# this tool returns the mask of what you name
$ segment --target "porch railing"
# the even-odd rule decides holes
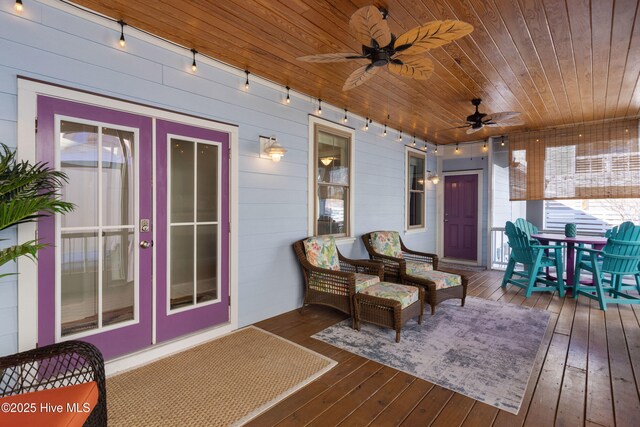
[[[490,268],[496,270],[505,270],[510,256],[510,249],[504,227],[493,227],[491,230],[491,245]]]

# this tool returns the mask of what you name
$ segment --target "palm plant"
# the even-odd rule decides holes
[[[64,213],[72,211],[75,206],[71,203],[60,200],[59,188],[68,180],[66,174],[51,169],[43,163],[32,164],[26,161],[17,161],[16,153],[4,144],[0,143],[0,231],[18,224],[36,221],[41,217],[56,213]],[[5,248],[0,250],[0,266],[15,260],[22,255],[35,259],[38,250],[45,246],[35,240],[25,242]]]

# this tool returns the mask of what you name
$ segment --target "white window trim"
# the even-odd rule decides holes
[[[405,154],[404,158],[405,168],[405,207],[404,211],[405,223],[405,234],[411,234],[425,232],[427,231],[426,205],[427,197],[426,184],[427,186],[427,157],[425,152],[411,147],[405,147]],[[410,227],[409,222],[409,202],[410,204],[409,189],[410,185],[409,178],[409,161],[410,153],[416,154],[422,157],[424,161],[424,178],[425,182],[423,188],[424,199],[423,222],[423,227]]]
[[[348,207],[349,211],[348,218],[349,223],[348,225],[349,235],[336,238],[337,244],[347,243],[351,243],[355,241],[355,186],[355,129],[327,120],[310,115],[308,131],[309,142],[308,146],[309,150],[308,159],[308,224],[307,235],[313,235],[315,228],[316,192],[317,183],[315,173],[315,126],[319,125],[334,129],[341,133],[346,133],[350,135],[350,142],[349,153],[350,157],[349,166],[349,200]]]
[[[155,333],[156,293],[155,273],[153,278],[152,311],[153,320],[152,341],[155,345],[136,353],[109,361],[105,366],[108,375],[143,364],[231,332],[238,329],[238,227],[232,224],[238,224],[238,195],[239,185],[238,162],[239,131],[236,126],[181,114],[143,105],[78,91],[73,89],[30,80],[18,77],[18,127],[17,150],[19,159],[36,162],[36,147],[35,118],[37,114],[37,95],[46,95],[152,117],[153,124],[152,135],[154,142],[156,137],[155,128],[156,118],[184,123],[228,133],[231,152],[230,167],[230,185],[229,218],[232,225],[230,232],[229,267],[230,318],[228,323],[187,336],[178,338],[162,344],[156,344]],[[26,257],[20,257],[18,263],[18,351],[25,351],[36,347],[38,335],[37,300],[38,294],[37,275],[37,264]],[[36,239],[36,225],[31,222],[18,226],[18,242]],[[155,144],[152,144],[153,166],[153,177],[156,178]],[[156,246],[153,250],[154,271],[156,267]],[[155,231],[158,227],[154,227],[153,239],[156,240]],[[156,224],[156,213],[154,208],[154,224]],[[156,204],[154,191],[152,204]]]

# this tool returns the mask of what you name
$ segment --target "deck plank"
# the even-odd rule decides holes
[[[557,293],[543,292],[526,299],[521,289],[511,286],[503,290],[500,286],[503,273],[495,271],[465,272],[469,279],[469,296],[545,310],[552,314],[518,415],[514,415],[433,384],[352,354],[309,337],[315,333],[346,318],[344,314],[323,306],[310,306],[301,312],[296,310],[259,322],[257,326],[332,358],[338,362],[335,368],[250,422],[248,426],[301,425],[312,423],[319,425],[364,426],[432,425],[517,427],[522,425],[593,426],[618,426],[631,425],[640,418],[640,397],[638,393],[640,370],[640,305],[628,306],[610,305],[606,314],[594,302],[587,299],[560,298]]]

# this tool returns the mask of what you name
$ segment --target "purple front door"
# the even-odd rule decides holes
[[[478,174],[444,176],[444,257],[477,261],[477,232],[478,210]]]
[[[141,219],[152,219],[152,118],[39,95],[37,105],[38,114],[37,159],[65,172],[69,178],[61,192],[64,199],[77,205],[75,211],[59,218],[47,217],[38,224],[38,238],[49,245],[38,254],[38,342],[40,346],[70,339],[82,339],[98,346],[107,360],[152,345],[152,250],[140,248],[140,242],[152,240],[151,223],[144,229],[138,226]]]
[[[38,255],[38,342],[39,346],[77,338],[95,344],[107,360],[143,349],[160,342],[229,322],[229,133],[156,119],[154,140],[154,120],[150,117],[44,96],[38,96],[37,159],[65,172],[69,178],[61,190],[62,198],[77,205],[74,211],[62,216],[45,218],[38,224],[38,238],[48,245]],[[154,185],[154,144],[156,181]]]
[[[159,226],[157,236],[157,296],[156,303],[157,341],[165,341],[197,330],[228,322],[229,315],[229,135],[225,133],[162,120],[158,120],[156,128],[157,166],[157,204],[168,208],[158,209],[157,218]]]

